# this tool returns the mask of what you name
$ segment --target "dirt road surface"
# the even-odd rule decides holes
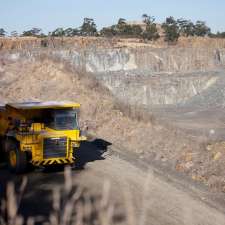
[[[81,149],[77,152],[79,168],[72,171],[72,178],[74,186],[80,186],[89,190],[91,194],[96,196],[101,194],[104,182],[110,182],[111,186],[110,197],[112,201],[116,206],[116,210],[120,213],[125,214],[132,217],[132,224],[138,224],[142,225],[146,224],[159,225],[225,225],[225,215],[221,212],[205,203],[184,190],[179,188],[175,183],[169,182],[154,173],[151,169],[145,170],[117,156],[105,147],[108,143],[103,145],[98,141],[93,142],[84,144]],[[38,170],[28,174],[28,183],[20,210],[20,213],[26,217],[30,216],[47,215],[51,209],[51,193],[53,188],[64,184],[63,171],[58,171],[44,172]],[[0,175],[1,193],[4,192],[4,187],[7,181],[14,180],[16,184],[22,178],[10,175],[7,171],[3,170]],[[117,223],[126,225],[124,216],[119,216]]]

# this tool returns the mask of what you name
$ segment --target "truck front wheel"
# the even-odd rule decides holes
[[[13,142],[11,142],[11,143],[7,145],[7,150],[8,160],[8,166],[10,171],[14,173],[24,173],[27,169],[28,164],[27,161],[27,156],[25,152],[20,151],[20,150],[17,144]]]

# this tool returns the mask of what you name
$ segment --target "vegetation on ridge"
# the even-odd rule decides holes
[[[191,20],[187,20],[183,18],[177,19],[173,17],[167,17],[161,25],[157,23],[154,17],[143,13],[141,22],[127,22],[125,18],[120,18],[117,23],[113,25],[108,27],[104,27],[100,30],[97,30],[97,26],[93,18],[84,18],[83,23],[80,27],[76,28],[57,28],[53,31],[48,33],[48,35],[44,34],[40,28],[33,28],[29,30],[21,32],[23,33],[18,35],[17,31],[12,31],[9,36],[15,37],[20,36],[47,37],[45,36],[60,37],[87,36],[119,37],[134,38],[138,38],[150,41],[154,41],[162,37],[166,42],[171,43],[176,43],[181,36],[187,37],[192,36],[204,37],[206,36],[214,38],[225,38],[225,32],[214,34],[204,21],[198,21],[194,24]],[[4,36],[8,33],[2,28],[0,28],[0,36]]]

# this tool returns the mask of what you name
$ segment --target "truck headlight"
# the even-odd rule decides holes
[[[79,147],[80,146],[79,142],[72,142],[72,147]]]

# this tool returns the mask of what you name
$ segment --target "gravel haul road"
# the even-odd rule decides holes
[[[202,201],[192,196],[174,184],[158,176],[150,169],[147,171],[142,169],[130,162],[125,160],[114,154],[106,147],[107,143],[103,145],[101,140],[95,140],[97,141],[85,143],[77,153],[79,157],[78,161],[79,169],[72,170],[72,181],[75,186],[86,188],[95,196],[100,195],[105,182],[110,182],[110,201],[116,204],[116,209],[119,213],[123,212],[127,215],[132,217],[132,224],[175,225],[223,225],[225,222],[225,214],[206,204]],[[44,212],[49,211],[48,206],[52,189],[56,187],[64,185],[64,173],[60,171],[42,172],[44,171],[36,171],[28,174],[28,184],[21,204],[20,213],[26,217],[41,214]],[[14,180],[16,184],[22,177],[16,177],[11,175],[4,170],[0,175],[1,188],[8,180]],[[116,221],[120,224],[127,224],[122,217]],[[34,199],[42,199],[41,204],[38,200],[34,205]]]

